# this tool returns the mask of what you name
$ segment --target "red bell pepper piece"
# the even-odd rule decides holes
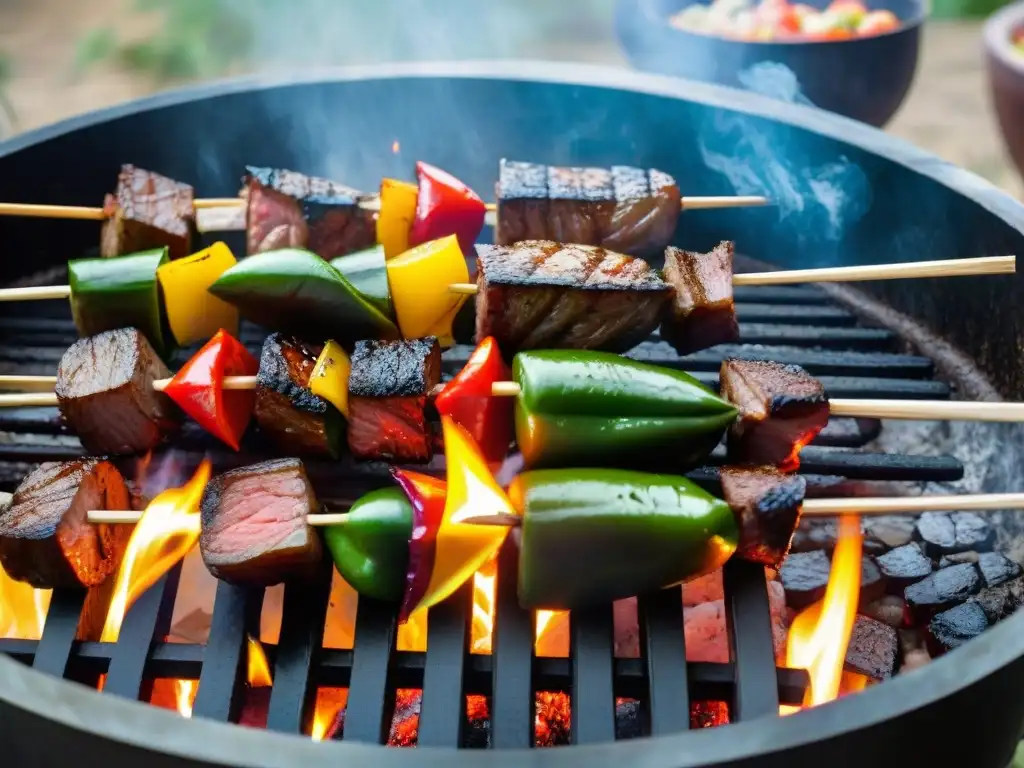
[[[504,459],[512,439],[515,398],[491,395],[492,383],[511,380],[511,371],[504,361],[495,338],[487,337],[481,341],[462,370],[447,384],[435,399],[435,406],[440,415],[448,415],[469,433],[489,464],[500,464]]]
[[[418,185],[417,207],[409,238],[410,247],[453,234],[457,236],[463,254],[473,254],[472,248],[483,227],[486,211],[486,205],[476,193],[456,178],[443,170],[420,161],[416,166]]]
[[[441,479],[411,471],[406,471],[392,468],[392,475],[409,500],[413,510],[413,526],[409,546],[406,586],[399,615],[399,622],[405,622],[411,612],[422,600],[429,584],[434,565],[437,533],[442,521],[446,498],[446,483]]]
[[[237,451],[254,409],[255,389],[224,389],[223,384],[225,376],[252,376],[258,373],[259,363],[237,339],[221,328],[174,376],[164,391],[182,410],[209,432]]]

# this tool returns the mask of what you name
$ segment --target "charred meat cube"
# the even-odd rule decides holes
[[[756,562],[778,569],[786,556],[799,521],[806,490],[806,480],[802,477],[783,474],[771,467],[748,469],[724,467],[720,474],[723,497],[733,510],[739,531],[738,557]]]
[[[476,316],[477,340],[493,335],[506,355],[522,350],[544,348],[593,349],[614,352],[626,351],[647,337],[655,328],[671,289],[645,261],[593,246],[560,244],[548,241],[529,241],[510,246],[478,246]]]
[[[720,374],[720,390],[722,395],[739,409],[740,415],[728,434],[729,459],[745,464],[772,464],[784,470],[794,469],[799,465],[798,454],[801,448],[812,440],[829,421],[829,405],[821,383],[798,366],[771,362],[728,359],[723,362]]]
[[[129,165],[122,165],[115,193],[106,195],[104,210],[108,217],[101,230],[101,256],[110,257],[168,246],[171,260],[190,255],[194,223],[194,191],[192,187],[164,176]]]
[[[168,397],[153,388],[153,381],[170,377],[171,373],[139,330],[132,328],[104,332],[75,342],[64,354],[58,367],[55,390],[62,415],[85,449],[92,454],[127,454],[149,451],[180,426],[181,415]]]
[[[437,338],[428,337],[420,339],[399,341],[361,341],[357,343],[352,357],[349,384],[349,407],[348,446],[356,459],[407,462],[428,462],[432,456],[433,434],[426,412],[428,395],[440,381],[440,347]]]
[[[11,578],[41,589],[60,588],[89,588],[99,585],[117,570],[133,526],[95,524],[87,522],[88,510],[129,509],[129,495],[124,479],[111,463],[94,459],[81,459],[67,462],[42,464],[22,481],[9,504],[0,511],[0,563]]]
[[[372,246],[376,241],[374,213],[359,207],[360,192],[330,180],[281,169],[248,167],[241,196],[247,200],[247,248],[249,254],[292,247],[305,248],[327,260]]]
[[[254,414],[262,433],[267,434],[281,450],[302,455],[339,455],[344,426],[343,417],[327,401],[312,393],[308,388],[310,377],[322,347],[310,345],[294,337],[276,333],[266,339],[263,346],[258,374]]]
[[[661,329],[661,336],[673,346],[679,354],[684,355],[720,344],[736,342],[739,338],[739,329],[734,306],[732,285],[734,244],[725,240],[708,253],[698,253],[670,247],[665,251],[664,279],[674,288],[674,298],[670,302]]]
[[[547,167],[543,165],[502,159],[499,165],[499,179],[496,190],[496,215],[495,242],[500,245],[509,245],[526,240],[539,240],[548,239],[548,217],[549,213]]]
[[[302,463],[297,458],[271,460],[234,469],[213,478],[205,490],[201,503],[201,525],[200,548],[204,563],[214,576],[228,582],[261,586],[271,586],[286,580],[307,578],[315,574],[322,557],[320,537],[309,523],[309,515],[319,513],[318,504]]]

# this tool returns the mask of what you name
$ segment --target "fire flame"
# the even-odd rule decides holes
[[[52,593],[52,591],[35,589],[25,583],[16,581],[8,576],[0,566],[0,638],[11,639],[38,640],[41,636]]]
[[[128,544],[115,584],[113,595],[101,636],[101,642],[116,642],[125,614],[133,602],[191,550],[200,535],[199,503],[211,473],[211,466],[209,460],[204,460],[189,481],[182,487],[165,490],[153,499],[136,525]]]
[[[832,701],[839,696],[844,673],[843,668],[850,636],[856,619],[861,577],[862,537],[859,517],[845,516],[839,520],[839,536],[833,557],[829,581],[823,599],[797,615],[790,628],[787,651],[787,667],[807,669],[810,675],[810,688],[804,702],[804,707],[812,707]],[[787,714],[800,708],[782,707],[782,713]]]
[[[259,640],[250,635],[247,638],[247,677],[248,685],[252,688],[270,687],[273,683],[273,679],[265,652]]]
[[[322,741],[330,735],[330,731],[340,713],[347,703],[348,690],[336,688],[319,688],[317,693],[310,733],[311,739],[318,742]]]
[[[493,632],[496,602],[496,561],[491,561],[474,575],[473,590],[473,604],[471,628],[471,652],[483,654],[492,653]],[[535,613],[536,619],[535,641],[537,654],[542,656],[541,641],[547,629],[558,615],[565,612],[540,610]]]
[[[188,679],[178,679],[174,681],[175,687],[176,709],[181,716],[187,718],[191,718],[193,710],[193,706],[196,694],[197,685],[197,681]]]

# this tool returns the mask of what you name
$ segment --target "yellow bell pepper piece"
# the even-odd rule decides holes
[[[325,345],[315,364],[309,379],[309,388],[311,392],[327,401],[347,418],[349,414],[348,405],[348,388],[351,365],[349,356],[337,342],[329,340]]]
[[[228,246],[222,242],[217,243],[188,257],[168,262],[157,269],[157,276],[163,297],[165,312],[171,332],[179,346],[207,340],[222,328],[233,335],[238,333],[238,309],[211,294],[208,289],[225,272],[236,264],[236,260]]]
[[[454,343],[452,327],[455,317],[467,297],[448,291],[449,284],[470,282],[469,271],[456,236],[451,235],[419,245],[386,262],[388,281],[398,325],[404,338],[409,339],[437,336],[442,346],[450,346]]]
[[[497,483],[473,438],[449,416],[441,416],[447,468],[447,492],[443,516],[436,535],[434,564],[427,588],[421,601],[410,613],[410,618],[452,595],[498,553],[510,530],[507,526],[472,524],[463,520],[479,516],[511,516],[517,514],[508,497]]]
[[[383,179],[380,188],[380,210],[376,223],[377,242],[384,247],[385,258],[389,259],[404,253],[409,247],[409,236],[416,212],[418,193],[417,185],[392,179]]]

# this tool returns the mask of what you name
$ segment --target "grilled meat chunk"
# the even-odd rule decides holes
[[[152,387],[154,380],[171,377],[171,373],[139,330],[133,327],[104,332],[75,342],[64,354],[58,366],[55,389],[62,416],[88,452],[97,455],[138,453],[152,449],[180,426],[181,415],[169,398]]]
[[[787,472],[799,466],[798,451],[818,434],[829,421],[829,405],[821,383],[798,366],[771,362],[728,359],[723,362],[720,374],[720,393],[740,410],[740,415],[728,433],[728,447],[731,460],[744,464],[772,464]]]
[[[291,247],[305,248],[327,260],[372,246],[376,241],[374,213],[358,207],[360,196],[356,190],[326,179],[308,176],[289,170],[248,167],[241,194],[247,201],[247,245],[249,254]]]
[[[736,342],[739,338],[739,329],[735,312],[732,287],[734,244],[725,240],[708,253],[699,253],[668,247],[665,252],[664,279],[674,288],[674,299],[670,302],[661,327],[661,336],[673,346],[681,356],[720,344]]]
[[[297,458],[268,460],[254,465],[234,469],[213,478],[205,490],[201,503],[201,522],[200,551],[208,570],[216,577],[229,582],[261,586],[272,586],[286,580],[307,578],[315,574],[322,557],[321,542],[316,532],[309,524],[309,515],[319,512],[318,504],[302,463]]]
[[[132,526],[120,525],[91,525],[85,516],[88,510],[128,509],[130,498],[124,479],[113,465],[105,461],[87,458],[60,463],[44,463],[26,477],[18,487],[11,501],[0,513],[0,563],[11,578],[41,589],[60,588],[89,588],[101,584],[118,569]]]
[[[308,389],[309,379],[322,347],[310,345],[294,337],[276,333],[268,336],[263,345],[258,374],[254,414],[261,431],[271,437],[281,450],[302,455],[338,455],[344,427],[342,416],[325,400],[315,395]]]
[[[192,187],[164,176],[129,165],[122,165],[115,193],[106,195],[104,209],[108,217],[101,230],[101,256],[110,257],[167,246],[171,260],[190,255],[192,237],[194,230],[194,191]]]
[[[786,475],[771,467],[748,468],[726,467],[721,470],[720,477],[724,498],[733,510],[739,531],[738,556],[746,560],[758,562],[776,569],[780,567],[788,552],[792,538],[800,519],[801,510],[806,490],[806,481],[802,476]]]
[[[428,462],[432,457],[433,435],[426,413],[427,400],[430,392],[440,381],[440,346],[435,336],[420,339],[399,341],[361,341],[357,343],[352,357],[349,384],[349,409],[348,442],[350,451],[357,459],[407,462]]]
[[[645,261],[594,246],[567,245],[546,241],[529,241],[510,246],[478,246],[476,317],[477,340],[493,335],[506,355],[522,350],[541,348],[570,348],[624,352],[647,337],[655,329],[671,289]]]
[[[504,160],[500,163],[497,190],[496,244],[507,245],[528,240],[550,240],[569,243],[601,246],[615,251],[640,256],[652,256],[662,252],[673,236],[680,208],[680,193],[674,178],[660,171],[623,166],[603,168],[556,167]]]

